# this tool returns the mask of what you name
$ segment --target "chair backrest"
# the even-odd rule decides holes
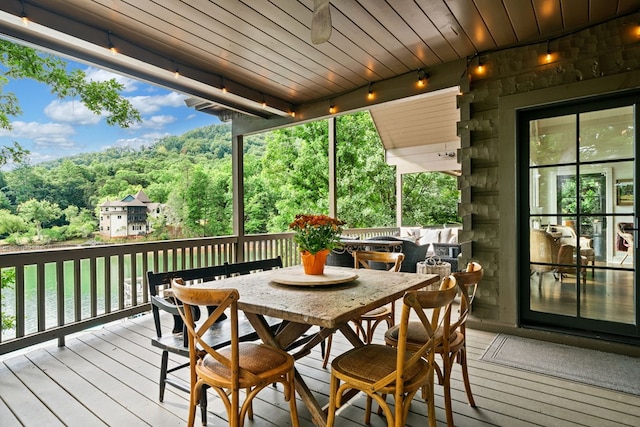
[[[171,288],[171,279],[180,278],[184,281],[191,283],[214,280],[226,276],[225,266],[224,265],[213,266],[172,271],[155,273],[151,271],[147,271],[147,279],[152,309],[157,336],[162,338],[162,332],[159,311],[160,308],[176,316],[178,316],[175,306],[172,301],[165,298],[164,291]]]
[[[223,364],[228,370],[230,380],[234,390],[238,388],[241,376],[253,376],[249,373],[239,369],[239,355],[238,310],[237,303],[239,296],[237,289],[216,289],[187,286],[179,279],[171,279],[173,295],[183,303],[178,310],[187,330],[189,351],[192,387],[195,382],[196,375],[195,373],[196,359],[204,357],[201,351],[206,352],[217,361]],[[203,337],[228,308],[230,323],[229,331],[230,335],[230,353],[222,354],[207,344]],[[192,314],[192,307],[202,306],[217,306],[201,324],[196,324]]]
[[[476,293],[480,281],[482,280],[484,272],[482,266],[476,262],[471,262],[467,264],[466,271],[453,273],[453,276],[457,279],[457,284],[462,294],[466,295],[468,307],[470,308]]]
[[[271,270],[277,268],[282,268],[283,266],[282,260],[280,256],[268,259],[234,263],[225,262],[226,276],[229,277],[240,275],[245,275],[254,272]]]
[[[427,360],[433,367],[435,349],[436,345],[443,341],[448,341],[450,331],[451,305],[458,292],[455,277],[451,275],[443,279],[439,290],[428,290],[410,291],[406,293],[403,299],[403,305],[399,329],[397,352],[396,371],[392,372],[372,386],[377,390],[395,381],[397,385],[402,383],[404,374],[423,358]],[[412,347],[410,358],[407,352],[407,340],[409,324],[409,320],[413,313],[419,319],[425,330],[428,339],[417,352]],[[431,316],[428,315],[427,310],[431,310]]]
[[[396,272],[400,271],[402,263],[405,257],[403,253],[395,252],[360,251],[353,251],[354,263],[354,268],[371,268],[370,262],[378,262],[387,264],[387,267],[391,266],[388,270]]]
[[[557,262],[557,260],[559,245],[550,234],[543,230],[535,229],[530,229],[530,261],[533,263],[542,263],[553,264]],[[551,266],[536,266],[537,271],[544,270],[551,271],[555,268]]]

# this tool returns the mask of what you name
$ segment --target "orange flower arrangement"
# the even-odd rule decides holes
[[[340,246],[340,236],[345,222],[335,218],[322,214],[297,214],[295,219],[288,227],[295,232],[294,241],[298,244],[300,251],[307,251],[312,254],[314,254],[324,249],[333,249]]]

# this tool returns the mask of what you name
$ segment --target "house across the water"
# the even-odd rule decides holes
[[[128,195],[120,201],[112,201],[108,200],[100,206],[100,234],[105,237],[112,238],[142,236],[147,234],[153,230],[149,220],[162,214],[163,208],[163,204],[152,202],[144,192],[141,190],[134,195]]]

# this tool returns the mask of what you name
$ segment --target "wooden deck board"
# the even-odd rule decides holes
[[[18,355],[7,355],[0,365],[0,416],[2,426],[73,425],[81,420],[83,425],[183,426],[187,420],[188,394],[167,386],[164,402],[158,402],[158,386],[160,351],[150,345],[150,338],[154,332],[151,315],[143,316],[119,322],[67,339],[67,348],[58,348],[53,344]],[[481,361],[480,356],[496,335],[490,332],[470,330],[468,336],[469,365],[472,388],[478,407],[473,409],[468,405],[459,367],[455,367],[452,376],[454,419],[457,427],[494,426],[640,426],[640,396],[636,396]],[[255,419],[244,424],[249,427],[270,427],[290,425],[287,404],[282,397],[281,388],[269,388],[260,393],[254,403]],[[297,362],[299,370],[320,402],[328,402],[329,369],[321,369],[322,359],[318,348]],[[339,426],[363,426],[365,398],[360,395],[340,411],[338,421]],[[223,406],[214,394],[209,393],[209,425],[224,425],[226,416]],[[426,404],[417,398],[412,405],[407,425],[414,426],[426,425]],[[436,416],[439,426],[446,425],[442,388],[436,386]],[[340,334],[336,334],[331,355],[337,355],[351,347]],[[299,399],[298,406],[301,426],[313,427],[309,413]],[[386,426],[384,418],[373,415],[371,426]],[[176,375],[186,381],[189,372],[183,370]],[[182,362],[181,357],[171,356],[173,362]],[[376,333],[376,339],[383,339],[381,331]]]

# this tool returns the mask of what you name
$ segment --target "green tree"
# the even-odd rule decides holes
[[[3,209],[0,212],[0,235],[5,235],[25,231],[27,227],[23,219],[20,217],[11,213],[9,210]]]
[[[297,213],[328,213],[328,127],[326,121],[319,121],[272,132],[265,137],[267,143],[263,160],[263,175],[265,184],[274,192],[277,215],[273,215],[269,222],[269,232],[283,232]],[[385,164],[382,144],[368,112],[362,112],[339,117],[337,125],[337,169],[338,217],[352,227],[388,226],[395,223],[395,172],[393,167]]]
[[[460,192],[457,188],[457,178],[440,172],[430,172],[426,173],[407,174],[403,176],[403,226],[422,226],[461,222],[457,212],[457,206]]]
[[[5,91],[5,87],[11,79],[29,78],[47,84],[53,94],[61,98],[78,98],[92,113],[105,115],[107,124],[127,127],[141,120],[140,114],[127,99],[119,95],[124,86],[113,79],[101,82],[88,80],[85,72],[79,69],[67,70],[67,64],[64,60],[28,47],[12,43],[5,40],[0,40],[0,103],[0,128],[11,129],[10,117],[19,116],[22,112],[17,98],[14,93]],[[20,164],[28,153],[24,148],[14,142],[13,146],[7,146],[0,148],[0,166],[10,160]]]
[[[79,209],[77,206],[71,205],[62,211],[68,223],[68,225],[65,233],[67,238],[75,238],[79,237],[86,238],[92,235],[92,234],[96,229],[98,224],[94,215],[87,209]]]
[[[62,211],[57,203],[53,203],[46,201],[41,201],[34,199],[32,199],[22,203],[18,206],[18,213],[26,222],[35,224],[37,240],[41,240],[42,236],[42,225],[59,218],[62,214]]]

